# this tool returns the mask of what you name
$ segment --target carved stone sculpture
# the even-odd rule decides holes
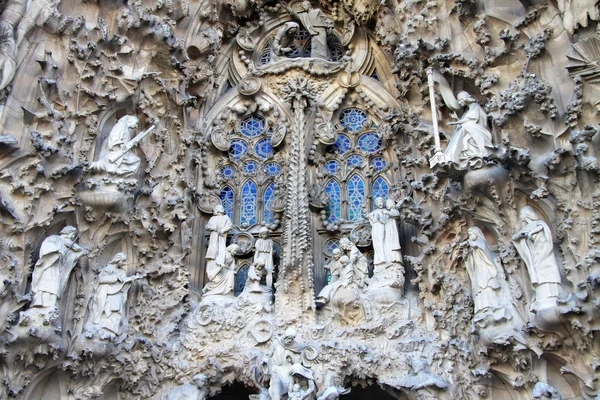
[[[97,335],[100,339],[105,340],[112,339],[121,333],[122,324],[125,316],[127,296],[131,282],[141,278],[141,275],[136,275],[128,278],[123,268],[127,260],[127,256],[123,253],[118,253],[112,259],[100,272],[98,279],[98,283],[91,301],[85,329],[86,336],[93,337]]]
[[[327,41],[327,34],[333,29],[333,21],[329,18],[319,9],[312,8],[310,1],[303,1],[301,4],[301,12],[296,12],[288,8],[288,11],[293,18],[299,21],[312,37],[311,42],[311,57],[313,58],[330,59],[330,53]]]
[[[342,238],[339,243],[344,252],[349,258],[349,264],[351,267],[351,275],[349,270],[348,275],[352,277],[352,281],[356,283],[359,287],[363,287],[366,283],[368,276],[368,262],[366,258],[354,244],[348,238]]]
[[[162,400],[204,400],[208,397],[207,378],[205,374],[197,374],[192,378],[191,382],[185,384],[171,389],[162,396]]]
[[[259,230],[259,239],[256,240],[255,245],[255,249],[254,260],[255,264],[258,260],[264,260],[264,267],[266,274],[266,285],[269,289],[273,287],[273,274],[274,270],[273,253],[273,240],[268,238],[269,232],[268,228],[264,227]]]
[[[316,301],[317,305],[323,305],[329,302],[332,297],[335,293],[335,290],[341,285],[340,278],[341,271],[342,267],[341,262],[342,252],[339,248],[335,248],[332,253],[332,258],[330,262],[326,266],[325,264],[325,269],[329,271],[330,275],[330,281],[319,293]],[[349,264],[349,257],[348,262]]]
[[[554,249],[551,231],[547,224],[541,220],[533,208],[529,206],[524,206],[520,212],[520,218],[524,225],[519,232],[512,237],[515,246],[519,254],[525,263],[533,286],[535,290],[535,303],[531,305],[533,309],[551,308],[556,306],[556,301],[561,293],[561,278],[560,271],[554,253]]]
[[[397,220],[400,215],[395,205],[394,201],[390,199],[386,202],[382,197],[375,200],[376,209],[369,213],[368,219],[372,227],[372,239],[375,252],[374,261],[374,266],[379,266],[397,263],[402,264],[402,257],[397,224]]]
[[[292,376],[294,364],[301,362],[301,348],[295,340],[296,336],[296,329],[289,327],[285,332],[283,336],[276,337],[271,344],[268,354],[268,359],[263,360],[263,366],[267,368],[268,374],[270,376],[269,385],[269,393],[271,400],[281,400],[288,392],[290,385],[293,380]]]
[[[235,283],[235,276],[239,269],[236,264],[235,255],[237,254],[239,247],[235,244],[231,244],[225,250],[223,256],[222,261],[214,261],[207,264],[207,274],[209,281],[203,289],[204,297],[211,296],[232,296]]]
[[[75,266],[79,258],[86,254],[86,250],[76,243],[77,233],[77,229],[71,226],[67,226],[61,230],[59,235],[52,235],[45,239],[40,249],[40,256],[34,268],[32,277],[31,294],[32,299],[31,308],[42,308],[44,313],[51,313],[56,311],[58,300],[66,288],[71,272]]]
[[[107,173],[114,176],[123,177],[129,177],[133,175],[138,171],[140,164],[140,158],[131,151],[130,147],[132,138],[131,133],[135,131],[138,127],[138,118],[134,116],[123,116],[112,129],[108,137],[102,145],[99,159],[89,166],[94,171]]]
[[[293,49],[292,47],[294,39],[297,34],[299,30],[299,25],[295,22],[287,22],[278,30],[274,38],[271,46],[270,59],[271,62],[278,62],[281,58],[285,58],[289,56]]]
[[[446,124],[457,126],[446,148],[445,153],[450,157],[453,162],[457,164],[462,168],[481,168],[485,163],[485,159],[493,148],[492,137],[491,133],[487,127],[487,114],[479,103],[468,92],[462,91],[457,96],[458,104],[462,107],[467,107],[467,109],[459,120]]]
[[[205,226],[205,228],[210,234],[208,247],[206,255],[206,271],[215,271],[213,274],[209,273],[209,278],[211,280],[210,275],[214,275],[226,262],[226,246],[227,234],[233,227],[231,220],[225,213],[225,211],[222,205],[219,204],[214,207],[213,215]]]

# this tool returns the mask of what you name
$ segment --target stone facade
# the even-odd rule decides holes
[[[596,0],[290,0],[156,0],[132,1],[9,0],[0,2],[0,125],[0,399],[203,399],[228,394],[264,400],[380,398],[401,399],[597,399],[600,386],[600,169],[598,165],[600,94],[600,14]]]

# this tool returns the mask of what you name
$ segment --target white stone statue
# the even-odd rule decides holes
[[[468,250],[468,254],[465,260],[465,265],[471,281],[472,293],[474,301],[476,320],[479,313],[503,307],[510,303],[510,295],[502,268],[498,265],[486,239],[480,228],[471,226],[468,230],[468,238],[467,242]]]
[[[333,30],[333,21],[324,14],[322,10],[318,9],[313,9],[310,1],[303,1],[301,4],[302,11],[296,12],[289,8],[282,3],[287,10],[294,19],[299,21],[312,37],[311,42],[311,57],[329,60],[330,58],[330,52],[327,43],[327,35]]]
[[[524,206],[520,212],[520,219],[525,224],[519,232],[512,237],[516,249],[526,265],[533,286],[535,290],[536,302],[539,308],[552,307],[561,293],[561,280],[560,271],[554,253],[552,235],[550,229],[546,223],[540,219],[534,209],[529,206]]]
[[[274,38],[271,46],[270,57],[270,62],[274,62],[278,61],[282,58],[287,58],[292,51],[293,50],[292,45],[297,34],[299,30],[299,25],[295,22],[287,22],[278,30]]]
[[[349,264],[351,267],[352,281],[360,288],[364,287],[367,283],[368,277],[368,263],[367,259],[360,251],[355,244],[351,242],[348,238],[341,238],[339,244],[342,249],[349,258]],[[339,272],[342,274],[343,270]]]
[[[205,400],[208,396],[207,377],[203,374],[196,374],[189,383],[170,389],[167,393],[162,396],[161,400]]]
[[[138,171],[140,164],[140,158],[132,151],[132,138],[131,134],[138,128],[138,118],[134,116],[123,116],[115,125],[112,129],[107,139],[103,142],[98,161],[94,162],[90,165],[90,169],[97,172],[104,172],[121,177],[129,177],[133,175]]]
[[[342,266],[340,261],[342,256],[342,249],[337,248],[332,251],[332,258],[328,264],[324,268],[330,271],[330,281],[319,293],[316,300],[317,305],[323,305],[329,302],[337,289],[341,284],[340,277]],[[348,262],[349,264],[349,258],[347,258]]]
[[[248,268],[248,272],[246,282],[244,289],[244,292],[253,293],[271,293],[271,287],[266,286],[261,284],[262,278],[266,276],[267,274],[265,266],[265,261],[262,259],[258,259]]]
[[[263,360],[263,366],[268,366],[268,375],[270,376],[269,387],[269,393],[271,400],[281,400],[288,392],[292,378],[293,368],[294,364],[301,362],[301,348],[295,340],[296,336],[296,330],[292,327],[288,327],[282,337],[276,337],[271,344],[268,353],[268,359]]]
[[[99,338],[104,340],[113,338],[121,334],[122,323],[125,316],[125,307],[128,292],[131,282],[136,280],[142,278],[142,275],[135,275],[128,278],[123,268],[127,260],[127,256],[123,253],[118,253],[112,259],[100,272],[98,280],[98,285],[92,298],[85,328],[88,336],[92,338],[97,331]]]
[[[239,251],[239,246],[236,244],[231,244],[226,248],[224,253],[223,262],[217,262],[207,263],[207,267],[206,271],[209,281],[205,286],[203,290],[204,296],[227,296],[233,294],[235,283],[235,276],[239,269],[236,264],[235,256]]]
[[[225,252],[227,236],[228,232],[233,228],[232,220],[225,213],[224,207],[219,204],[214,206],[213,215],[205,226],[206,231],[210,232],[209,244],[205,258],[206,260],[206,270],[213,270],[220,265],[224,265],[225,261]]]
[[[264,267],[266,274],[266,286],[272,289],[273,285],[273,272],[274,268],[273,255],[273,240],[268,238],[269,232],[269,228],[264,227],[259,230],[259,237],[255,243],[255,249],[254,260],[255,264],[258,260],[264,260]]]
[[[374,266],[383,266],[396,263],[402,264],[402,255],[400,246],[397,219],[401,216],[392,199],[388,199],[387,203],[383,198],[377,198],[375,201],[376,208],[367,216],[372,228],[371,233],[374,250]]]
[[[77,229],[72,226],[67,226],[60,231],[59,235],[52,235],[45,239],[41,246],[38,260],[35,265],[32,278],[31,293],[32,300],[31,307],[42,308],[49,312],[56,311],[58,300],[66,288],[71,272],[79,258],[86,254],[87,250],[80,246],[76,243]]]
[[[485,164],[483,158],[489,155],[490,150],[494,149],[492,141],[492,135],[487,126],[487,114],[481,105],[468,92],[462,91],[457,96],[458,104],[462,107],[468,107],[460,119],[446,125],[456,125],[457,127],[444,153],[448,155],[454,163],[458,164],[462,168],[481,168]]]

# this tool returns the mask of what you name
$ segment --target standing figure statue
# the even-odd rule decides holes
[[[385,266],[392,264],[402,264],[402,256],[397,221],[401,215],[395,205],[394,201],[389,198],[387,202],[382,198],[377,198],[375,201],[376,208],[367,216],[372,228],[371,233],[374,250],[374,264],[376,267]]]
[[[60,231],[59,235],[52,235],[45,239],[41,246],[38,260],[34,268],[31,287],[32,308],[42,308],[44,312],[51,313],[57,311],[58,300],[65,290],[72,270],[80,257],[86,254],[87,250],[80,246],[75,242],[77,235],[77,229],[72,226],[67,226]]]
[[[224,207],[220,204],[214,205],[213,213],[213,217],[211,217],[205,227],[206,231],[210,232],[209,244],[205,258],[206,260],[206,271],[213,270],[219,266],[225,264],[225,253],[227,236],[228,232],[233,228],[232,220],[225,213]]]
[[[536,300],[534,309],[553,307],[556,305],[556,300],[561,293],[561,277],[559,268],[554,253],[552,235],[550,229],[546,223],[540,219],[534,209],[529,206],[524,206],[520,212],[520,219],[525,224],[521,230],[511,238],[519,254],[525,263],[533,286],[535,290],[535,296]]]
[[[393,199],[386,199],[386,206],[388,219],[385,225],[385,242],[386,249],[385,254],[389,257],[386,261],[390,263],[402,264],[402,255],[398,227],[398,220],[400,217],[400,213]]]
[[[355,282],[360,289],[367,284],[368,276],[368,263],[367,259],[360,251],[355,244],[351,242],[348,238],[340,238],[339,244],[342,249],[349,258],[349,264],[352,268],[353,282]],[[340,270],[340,274],[342,274],[343,270]]]
[[[132,143],[132,133],[138,128],[138,118],[134,116],[123,116],[115,125],[112,129],[107,139],[103,142],[98,161],[93,162],[90,167],[93,171],[104,172],[121,177],[129,177],[135,174],[138,170],[140,166],[140,158],[133,152],[131,148],[133,144],[137,144],[137,142]]]
[[[98,333],[98,337],[103,340],[110,340],[121,334],[122,323],[125,316],[125,307],[128,292],[131,282],[136,280],[142,278],[142,275],[135,275],[128,278],[123,268],[127,260],[127,256],[123,253],[118,253],[112,259],[100,272],[98,280],[98,285],[92,299],[86,325],[86,333],[89,337],[93,337],[95,333]]]
[[[329,302],[335,293],[335,292],[341,285],[340,277],[341,273],[342,266],[340,260],[342,256],[342,250],[335,248],[332,253],[332,258],[329,263],[324,268],[330,271],[330,281],[319,293],[316,300],[316,305],[321,306]]]
[[[207,263],[207,267],[206,271],[209,281],[205,286],[203,290],[204,296],[220,295],[225,296],[232,294],[235,286],[235,276],[238,272],[238,268],[236,264],[235,256],[239,251],[239,246],[236,244],[231,244],[226,249],[222,263],[218,262]]]
[[[254,260],[255,264],[258,260],[264,260],[264,269],[266,272],[266,285],[269,289],[273,287],[273,274],[274,270],[273,253],[273,240],[268,238],[269,232],[269,228],[264,227],[259,230],[259,239],[256,240],[255,245],[255,249]]]
[[[467,168],[476,169],[485,166],[485,159],[494,148],[492,141],[492,135],[487,126],[487,115],[484,109],[468,92],[462,91],[457,96],[458,105],[468,108],[459,120],[446,124],[457,126],[453,135],[444,153],[448,155],[454,163],[458,164],[462,168]]]
[[[295,22],[287,22],[278,30],[273,40],[270,52],[270,62],[274,62],[278,61],[282,58],[288,58],[293,49],[292,46],[295,38],[299,31],[299,25]]]
[[[331,58],[330,52],[327,43],[327,36],[333,29],[333,21],[324,14],[322,10],[318,9],[313,9],[310,1],[303,1],[301,4],[302,11],[296,12],[283,3],[282,4],[285,8],[295,20],[299,21],[312,37],[311,42],[311,58],[319,58],[327,60]]]
[[[276,337],[272,342],[268,352],[269,359],[263,360],[263,367],[268,367],[268,375],[270,376],[269,389],[270,400],[282,400],[288,392],[292,378],[294,364],[301,363],[301,349],[299,345],[295,340],[296,336],[296,330],[292,327],[288,327],[282,337]]]

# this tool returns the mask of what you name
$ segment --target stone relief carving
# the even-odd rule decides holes
[[[336,399],[348,394],[414,399],[597,398],[599,371],[597,304],[600,286],[597,142],[598,76],[597,6],[595,1],[293,1],[199,0],[106,3],[9,0],[1,4],[0,97],[0,252],[0,397],[20,399],[203,399],[229,393],[263,399]]]

